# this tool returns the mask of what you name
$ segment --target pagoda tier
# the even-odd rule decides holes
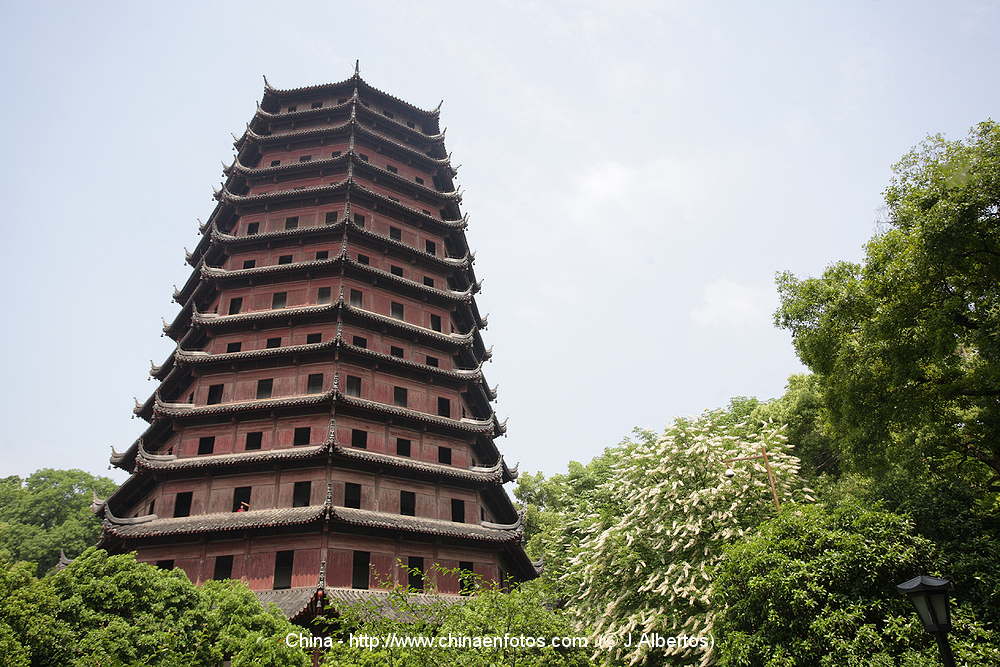
[[[494,441],[507,430],[491,408],[497,391],[486,382],[483,365],[492,357],[480,334],[488,325],[474,298],[482,288],[465,235],[467,225],[436,110],[421,110],[365,83],[357,73],[343,82],[283,91],[269,86],[235,149],[208,221],[199,224],[200,240],[184,257],[193,269],[188,280],[173,292],[181,311],[163,329],[177,347],[149,373],[159,386],[133,412],[149,424],[139,438],[120,453],[112,449],[111,463],[132,474],[108,500],[95,499],[94,509],[103,519],[102,546],[113,551],[136,551],[140,560],[184,569],[194,582],[227,577],[243,579],[263,598],[277,603],[292,617],[326,600],[375,595],[391,581],[422,587],[432,579],[441,593],[459,594],[458,577],[434,574],[433,565],[471,570],[485,578],[525,580],[537,575],[522,549],[522,521],[503,488],[518,472],[504,461]],[[424,578],[407,574],[414,567],[425,572]]]

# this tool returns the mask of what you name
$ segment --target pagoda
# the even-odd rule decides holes
[[[136,552],[138,560],[185,571],[193,582],[230,578],[243,580],[264,600],[275,602],[293,619],[330,600],[368,597],[394,583],[451,594],[468,593],[468,578],[437,573],[433,565],[470,571],[488,581],[522,581],[537,575],[524,551],[522,520],[502,486],[516,477],[494,443],[506,430],[491,408],[497,392],[487,384],[482,365],[492,356],[480,333],[488,324],[474,300],[480,289],[465,233],[467,225],[439,121],[439,109],[423,110],[369,85],[355,73],[338,83],[283,90],[264,83],[263,97],[243,135],[235,141],[235,155],[194,250],[185,254],[193,273],[173,295],[181,311],[162,329],[177,345],[164,362],[150,369],[159,386],[133,412],[149,426],[123,453],[112,450],[111,463],[132,474],[107,500],[95,499],[93,510],[104,520],[100,545],[112,552]]]

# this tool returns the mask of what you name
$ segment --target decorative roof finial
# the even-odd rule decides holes
[[[359,59],[356,59],[355,64],[355,70],[354,72],[356,76],[359,75]]]
[[[434,112],[439,112],[443,104],[444,100],[443,98],[442,98],[438,105],[435,107]]]
[[[273,87],[270,85],[266,75],[262,75],[264,83],[265,90],[273,90]]]

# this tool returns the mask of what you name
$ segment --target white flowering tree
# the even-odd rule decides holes
[[[621,455],[598,490],[605,501],[599,511],[568,518],[561,534],[573,543],[566,545],[574,554],[560,580],[570,589],[568,605],[581,624],[592,630],[595,640],[614,641],[615,647],[597,654],[617,664],[710,664],[712,649],[681,641],[677,646],[661,645],[671,637],[711,638],[712,615],[709,603],[712,572],[726,546],[775,513],[766,471],[761,460],[728,464],[726,460],[756,454],[766,446],[781,501],[811,500],[798,475],[799,460],[789,454],[782,428],[769,425],[754,426],[732,420],[730,411],[707,412],[697,419],[678,419],[661,434],[638,430],[633,441],[620,448]],[[724,472],[731,466],[736,473],[729,479]]]

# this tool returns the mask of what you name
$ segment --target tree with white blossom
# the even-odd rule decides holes
[[[561,535],[574,542],[571,566],[560,577],[570,590],[569,608],[598,641],[615,643],[611,651],[600,651],[594,656],[630,664],[709,664],[712,660],[712,616],[710,592],[714,566],[720,561],[724,546],[736,541],[775,512],[766,469],[759,459],[730,464],[727,460],[757,454],[766,446],[778,496],[782,502],[811,501],[810,490],[804,487],[798,474],[799,460],[790,454],[782,427],[769,424],[752,425],[734,420],[730,411],[717,410],[693,419],[678,419],[661,434],[638,429],[632,441],[623,444],[607,478],[597,490],[604,500],[600,510],[569,518]],[[731,464],[735,469],[731,479],[724,474]]]

